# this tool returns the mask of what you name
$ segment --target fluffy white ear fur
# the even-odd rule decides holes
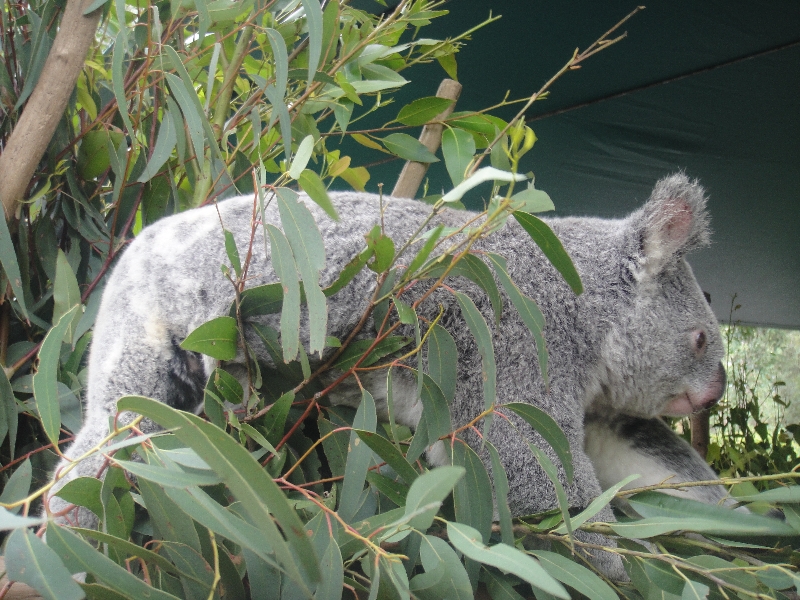
[[[641,210],[634,214],[631,218],[639,220],[641,228],[641,266],[645,274],[653,276],[659,273],[676,258],[695,248],[707,245],[710,237],[706,207],[707,199],[702,188],[697,181],[691,181],[681,172],[659,181],[654,189],[648,202]]]

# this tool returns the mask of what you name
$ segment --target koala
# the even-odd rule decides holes
[[[571,257],[585,288],[578,297],[515,219],[471,248],[474,253],[496,252],[507,259],[508,271],[522,293],[536,301],[543,314],[549,359],[547,384],[540,375],[536,346],[523,321],[506,297],[500,322],[495,322],[490,301],[478,287],[464,278],[450,277],[446,285],[469,296],[483,315],[491,331],[497,365],[497,401],[532,403],[552,416],[568,437],[575,475],[569,484],[561,467],[559,473],[573,508],[585,508],[602,490],[584,446],[584,413],[589,409],[622,412],[647,418],[663,414],[686,414],[715,404],[724,389],[723,350],[718,325],[684,255],[708,243],[709,232],[704,189],[680,172],[660,180],[643,207],[623,219],[555,218],[546,220]],[[89,362],[87,414],[67,457],[77,457],[102,439],[119,397],[131,394],[149,396],[186,411],[201,409],[203,387],[216,362],[180,348],[181,341],[198,325],[228,312],[235,290],[219,269],[227,261],[222,226],[231,231],[239,248],[252,248],[247,286],[278,282],[266,243],[250,243],[254,197],[241,196],[166,218],[144,229],[125,251],[108,281],[96,321]],[[305,196],[299,199],[317,222],[325,247],[326,261],[320,272],[320,285],[328,286],[365,244],[363,235],[379,222],[398,247],[413,237],[431,210],[414,200],[385,198],[363,193],[344,192],[330,194],[341,220],[335,222]],[[558,465],[560,461],[546,442],[519,417],[510,414],[507,419],[495,418],[488,437],[498,451],[510,483],[508,502],[514,516],[528,515],[557,507],[555,491],[527,444],[535,444]],[[453,428],[471,422],[483,409],[483,377],[480,351],[451,292],[439,288],[416,310],[422,318],[439,321],[452,335],[459,353],[456,392],[450,407]],[[364,312],[376,286],[376,276],[366,269],[328,300],[327,334],[345,340]],[[398,422],[416,428],[423,410],[411,375],[394,383],[393,398]],[[428,224],[459,228],[475,216],[469,212],[444,209]],[[380,414],[386,415],[386,376],[361,379],[375,397]],[[81,462],[64,480],[98,473],[103,457]],[[491,476],[491,464],[478,436],[468,429],[463,438],[481,455]],[[401,298],[408,304],[423,296],[431,282],[416,282]],[[281,228],[278,209],[273,201],[264,212],[265,223]],[[332,403],[354,403],[345,383],[331,398]],[[602,568],[613,575],[625,577],[615,555]],[[305,311],[301,317],[301,339],[308,339],[308,320]],[[257,317],[279,330],[279,315]],[[50,508],[59,512],[66,504],[56,496],[51,499]],[[614,519],[609,509],[598,518]],[[445,461],[446,452],[432,453]],[[331,350],[316,359],[319,365]]]
[[[588,413],[584,423],[585,432],[584,449],[594,467],[600,486],[605,490],[632,474],[640,474],[639,478],[626,485],[621,489],[629,489],[665,483],[674,484],[683,482],[717,480],[718,476],[695,450],[660,418],[646,418],[614,413]],[[734,505],[735,501],[731,499],[724,487],[719,485],[689,487],[681,489],[665,489],[660,491],[678,497],[691,499],[710,504]]]

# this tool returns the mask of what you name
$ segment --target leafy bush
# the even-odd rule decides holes
[[[744,326],[733,322],[723,328],[726,345],[728,384],[725,396],[712,412],[711,421],[713,440],[709,446],[708,459],[722,476],[728,477],[761,475],[792,470],[800,458],[800,425],[795,401],[800,391],[800,334],[794,332]],[[732,316],[737,307],[732,305]]]
[[[99,451],[109,457],[103,481],[86,477],[69,483],[59,495],[99,517],[98,531],[49,524],[45,542],[30,529],[45,523],[37,508],[54,454],[80,426],[86,354],[105,276],[131,236],[156,219],[240,192],[260,197],[281,186],[297,185],[322,207],[329,207],[326,187],[337,178],[361,190],[370,174],[348,154],[348,139],[374,151],[423,162],[438,160],[405,131],[435,118],[448,102],[425,96],[397,110],[386,95],[407,82],[402,73],[420,63],[437,61],[453,76],[461,38],[437,41],[419,35],[430,22],[447,14],[439,1],[409,0],[380,18],[340,2],[227,0],[138,4],[119,1],[88,6],[107,13],[65,114],[22,203],[0,228],[3,300],[0,318],[0,434],[4,482],[0,528],[7,533],[4,555],[10,579],[28,582],[47,598],[341,598],[470,598],[478,586],[493,598],[568,597],[568,591],[590,597],[756,597],[799,586],[793,545],[800,530],[797,487],[784,487],[740,500],[780,503],[787,522],[712,507],[644,491],[621,504],[631,519],[609,524],[585,522],[615,496],[615,487],[576,516],[566,508],[513,521],[505,508],[502,469],[494,469],[499,524],[486,528],[493,512],[492,487],[482,462],[449,428],[422,427],[415,435],[393,423],[378,425],[368,392],[356,411],[317,405],[318,391],[296,330],[261,331],[278,356],[298,357],[274,372],[251,361],[248,392],[220,367],[205,386],[205,420],[145,398],[127,397],[118,406],[153,420],[170,433],[142,435],[135,422],[113,427]],[[412,340],[392,338],[390,328],[380,329],[366,347],[342,339],[336,366],[346,371],[373,364],[388,369],[399,359],[418,361],[426,344],[448,344],[444,329],[420,321],[396,294],[411,279],[428,278],[437,286],[448,272],[472,277],[491,297],[500,292],[489,268],[468,252],[472,243],[501,225],[516,211],[538,211],[551,206],[545,193],[513,184],[518,160],[536,141],[531,130],[480,111],[449,116],[442,155],[457,190],[488,176],[494,200],[465,237],[434,229],[420,249],[398,248],[378,230],[338,283],[369,266],[384,282],[382,313],[393,311],[415,331]],[[60,6],[49,1],[3,6],[2,135],[7,140],[51,46]],[[231,314],[200,327],[183,344],[223,360],[238,346],[242,316],[289,307],[280,285],[245,289],[246,251],[230,246],[227,272],[238,292]],[[572,550],[585,545],[569,534],[578,527],[616,537],[632,583],[607,582]],[[440,389],[451,384],[452,356],[434,366],[429,355],[424,390],[430,423],[450,422]],[[483,416],[514,410],[529,419],[564,456],[563,435],[545,414],[533,414],[523,405],[490,405]],[[454,437],[456,465],[429,471],[419,458],[425,446],[436,437]],[[371,113],[387,114],[388,126],[372,133],[346,134],[353,124]],[[494,271],[510,297],[533,312],[529,300],[517,294],[498,260]],[[602,42],[571,58],[562,73],[607,44]],[[550,257],[569,278],[570,260],[558,252]],[[475,171],[485,155],[496,170]],[[472,328],[477,337],[487,334],[479,317]],[[399,256],[408,261],[407,271],[392,269]],[[681,535],[687,528],[716,538]],[[78,584],[70,575],[84,572],[87,580]],[[541,542],[526,551],[524,537]]]

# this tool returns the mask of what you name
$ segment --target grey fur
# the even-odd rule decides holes
[[[487,297],[471,283],[456,277],[448,283],[473,298],[492,330],[498,373],[498,402],[521,401],[533,403],[553,416],[568,437],[573,455],[575,477],[567,491],[572,507],[585,507],[602,491],[584,449],[583,416],[588,408],[615,410],[650,417],[664,413],[695,410],[714,403],[722,393],[722,346],[717,324],[683,255],[709,240],[703,189],[680,173],[659,181],[648,203],[625,219],[569,218],[547,220],[575,262],[586,291],[577,297],[524,231],[514,220],[474,249],[504,254],[511,274],[523,292],[535,300],[546,318],[550,386],[546,390],[539,373],[535,344],[507,298],[500,323],[495,326]],[[200,402],[199,391],[214,362],[179,350],[175,344],[201,323],[225,313],[233,299],[232,285],[220,274],[220,264],[227,262],[219,219],[233,233],[240,249],[249,246],[253,197],[238,197],[210,206],[167,218],[143,230],[121,258],[108,283],[96,323],[89,368],[88,403],[85,425],[66,454],[74,458],[101,440],[120,395],[143,394],[190,410]],[[525,440],[504,419],[495,419],[490,438],[498,449],[510,483],[509,503],[514,516],[535,513],[557,506],[554,490],[525,443],[534,441],[558,464],[552,449],[519,418],[510,418]],[[363,234],[379,221],[378,197],[366,194],[338,193],[331,195],[342,221],[334,222],[306,198],[326,244],[327,261],[320,282],[326,286],[364,245]],[[480,354],[452,295],[440,289],[423,305],[422,314],[433,318],[444,307],[442,323],[453,335],[459,351],[458,385],[451,409],[454,426],[468,422],[482,410],[483,398]],[[343,339],[359,319],[375,285],[375,276],[366,270],[329,301],[328,334]],[[386,199],[385,229],[397,244],[408,239],[426,216],[428,208],[412,200]],[[254,245],[248,286],[277,281],[264,244],[259,239]],[[394,390],[401,423],[415,426],[421,410],[410,381]],[[473,215],[447,209],[434,221],[457,227]],[[68,477],[96,474],[102,460],[81,463]],[[372,387],[380,409],[386,395],[379,380]],[[267,221],[279,227],[278,211],[274,204],[267,209]],[[413,287],[406,301],[424,292],[424,283]],[[479,440],[467,432],[467,441],[479,449]],[[619,559],[605,570],[619,574]],[[307,339],[307,320],[303,317],[301,339]],[[53,499],[53,511],[63,507],[61,500]],[[349,402],[341,392],[332,401]],[[277,328],[276,316],[263,319]],[[701,331],[705,344],[695,343]],[[605,510],[599,518],[614,518]]]
[[[685,482],[717,480],[717,475],[697,452],[684,439],[679,436],[659,417],[647,419],[628,415],[609,413],[601,414],[596,413],[585,416],[585,450],[593,465],[601,487],[605,490],[632,474],[640,474],[639,478],[622,487],[628,489],[665,483],[674,484]],[[722,485],[711,485],[661,490],[665,493],[711,504],[735,504]]]

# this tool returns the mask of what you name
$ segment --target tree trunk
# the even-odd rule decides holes
[[[24,194],[64,112],[79,75],[84,65],[86,56],[94,37],[102,11],[98,9],[87,15],[82,14],[86,7],[90,6],[92,0],[68,0],[61,20],[60,27],[39,79],[0,157],[0,197],[8,222],[14,219],[17,207]]]

